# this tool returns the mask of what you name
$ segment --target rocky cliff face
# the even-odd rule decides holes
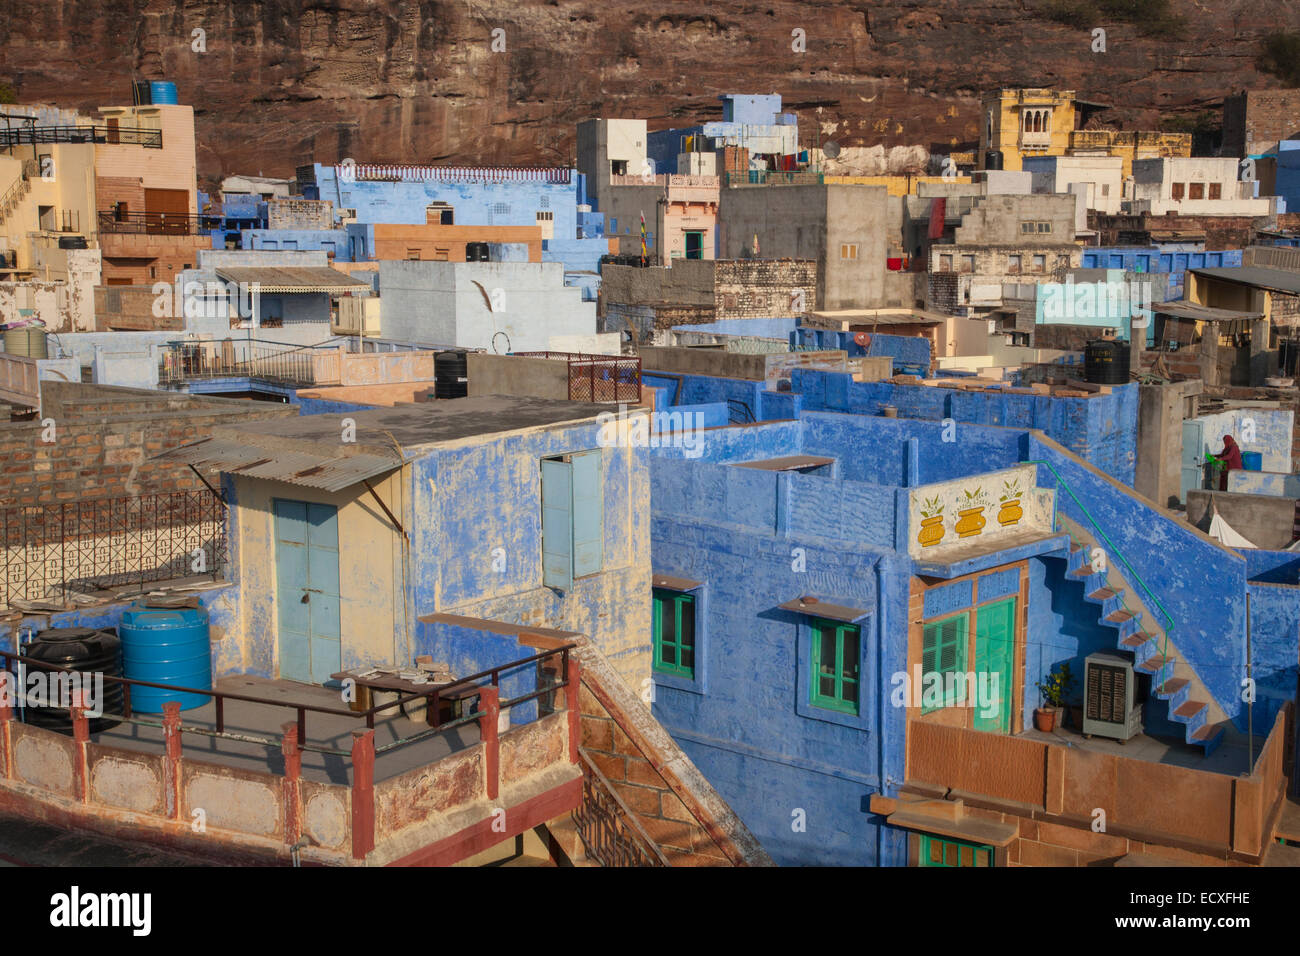
[[[1294,0],[1170,0],[1171,9],[1188,22],[1180,36],[1085,16],[1070,27],[1041,17],[1041,0],[891,0],[869,3],[715,0],[711,3],[574,0],[6,0],[0,19],[0,75],[24,101],[82,107],[129,102],[131,78],[175,80],[182,100],[197,109],[200,177],[210,180],[233,172],[289,176],[298,163],[355,157],[358,162],[549,164],[572,162],[576,122],[591,116],[645,116],[653,129],[720,117],[719,92],[779,92],[799,117],[802,141],[813,144],[831,137],[844,146],[917,146],[942,151],[977,139],[978,92],[998,85],[1072,88],[1085,98],[1124,105],[1108,117],[1126,126],[1152,127],[1165,115],[1214,107],[1226,92],[1277,83],[1255,72],[1260,37],[1298,19]],[[1107,53],[1092,53],[1092,27],[1106,28]]]

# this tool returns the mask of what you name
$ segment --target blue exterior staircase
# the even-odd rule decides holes
[[[1191,699],[1191,681],[1176,676],[1177,661],[1160,653],[1161,634],[1143,629],[1142,612],[1130,609],[1124,602],[1125,589],[1112,587],[1106,572],[1094,572],[1087,558],[1093,543],[1079,544],[1080,533],[1072,531],[1066,574],[1067,578],[1081,583],[1087,601],[1100,607],[1098,623],[1116,629],[1118,650],[1133,654],[1135,670],[1151,677],[1151,697],[1167,702],[1169,719],[1184,726],[1184,740],[1190,745],[1201,748],[1206,756],[1212,753],[1224,739],[1224,727],[1208,723],[1210,710],[1206,702]]]

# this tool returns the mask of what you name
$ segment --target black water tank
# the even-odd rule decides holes
[[[471,242],[466,244],[466,262],[485,262],[490,261],[490,253],[488,243],[484,242]]]
[[[1101,339],[1088,342],[1085,351],[1085,378],[1087,382],[1095,384],[1127,384],[1130,380],[1130,360],[1128,343],[1116,340]]]
[[[985,170],[1003,170],[1003,152],[996,150],[988,150],[985,154]]]
[[[133,105],[152,105],[151,85],[149,81],[134,81],[132,85],[133,87]]]
[[[25,647],[24,656],[87,674],[103,673],[104,677],[122,677],[121,642],[112,631],[72,627],[48,629],[37,634],[32,642]],[[29,724],[71,734],[72,723],[68,707],[47,706],[25,707],[24,719]],[[90,703],[105,715],[123,713],[123,684],[103,680],[102,697],[94,696]],[[59,691],[68,687],[60,672],[48,671],[50,675],[60,680],[47,683],[46,700],[58,704]],[[97,733],[118,725],[119,720],[105,716],[90,720],[90,733]],[[81,685],[96,696],[101,693],[98,682]],[[28,665],[28,673],[41,669],[36,665]]]
[[[461,351],[448,351],[438,353],[435,357],[435,398],[446,399],[466,397],[468,392],[466,352]]]
[[[87,239],[83,236],[66,236],[58,238],[58,248],[63,249],[88,249]]]

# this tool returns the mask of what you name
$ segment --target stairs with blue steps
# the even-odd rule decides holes
[[[1159,653],[1162,635],[1143,629],[1142,612],[1130,610],[1124,603],[1125,590],[1111,586],[1106,572],[1095,572],[1087,559],[1093,544],[1084,545],[1075,540],[1071,543],[1067,566],[1067,577],[1082,584],[1086,601],[1099,607],[1099,623],[1116,630],[1118,649],[1133,655],[1135,670],[1151,677],[1151,696],[1166,703],[1171,721],[1184,725],[1184,739],[1187,744],[1198,747],[1208,757],[1224,739],[1224,727],[1208,723],[1209,708],[1206,702],[1191,699],[1191,681],[1176,676],[1177,662]],[[1072,534],[1077,540],[1082,535]]]

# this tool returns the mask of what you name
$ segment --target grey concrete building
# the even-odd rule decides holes
[[[901,203],[890,198],[884,186],[815,184],[723,188],[719,205],[719,259],[770,257],[816,260],[818,270],[816,304],[817,309],[879,308],[914,303],[890,301],[892,286],[885,266],[891,237],[901,231]]]

